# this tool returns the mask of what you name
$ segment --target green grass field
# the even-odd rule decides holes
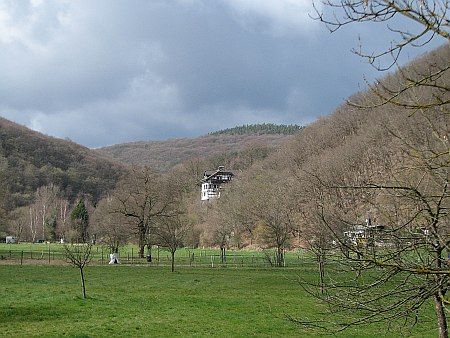
[[[316,277],[313,265],[307,265],[302,268],[194,268],[184,267],[172,274],[167,267],[131,266],[90,266],[86,268],[88,299],[82,300],[78,269],[67,266],[35,265],[0,265],[0,310],[1,336],[9,337],[32,336],[58,337],[63,336],[75,337],[178,336],[211,336],[234,337],[259,336],[266,337],[281,336],[316,337],[322,334],[298,326],[286,319],[286,314],[305,319],[316,316],[324,307],[302,290],[296,281],[298,275],[311,280]],[[405,332],[385,332],[386,326],[366,326],[340,333],[336,337],[398,337]],[[436,337],[432,305],[426,309],[430,321],[424,323],[420,322],[412,329],[411,337]]]

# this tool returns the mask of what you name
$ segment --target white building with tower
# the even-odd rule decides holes
[[[224,166],[219,166],[218,170],[212,171],[205,171],[204,176],[201,182],[202,189],[201,192],[201,201],[207,201],[214,198],[219,198],[221,189],[223,185],[231,181],[234,175],[231,171],[225,171]]]

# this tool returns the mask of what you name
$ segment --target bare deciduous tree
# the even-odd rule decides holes
[[[86,292],[85,273],[84,269],[89,263],[92,257],[92,243],[84,243],[82,244],[65,244],[64,247],[65,253],[67,258],[71,264],[79,269],[81,279],[83,299],[86,299]]]
[[[115,212],[118,206],[118,202],[113,196],[108,196],[100,200],[92,216],[92,222],[93,232],[97,237],[99,242],[107,245],[112,253],[118,253],[119,247],[124,244],[129,240],[131,235],[128,220],[124,215]]]
[[[436,58],[425,66],[415,67],[411,66],[400,67],[397,62],[402,51],[407,47],[422,48],[432,40],[437,39],[447,43],[443,48],[448,50],[450,38],[450,29],[449,2],[445,0],[433,0],[429,1],[381,0],[368,1],[364,0],[323,0],[316,8],[317,19],[325,23],[332,33],[345,25],[364,22],[381,23],[390,31],[398,36],[397,40],[390,41],[390,45],[378,52],[364,51],[361,46],[354,50],[356,54],[368,60],[377,70],[382,71],[395,67],[399,69],[397,75],[388,77],[373,84],[367,84],[372,95],[370,101],[365,100],[361,101],[350,99],[349,103],[357,107],[377,107],[388,103],[406,109],[412,110],[412,114],[418,110],[434,108],[443,109],[449,114],[448,107],[450,103],[448,76],[450,69],[448,62],[448,57]],[[404,20],[396,20],[399,16]]]
[[[273,173],[265,172],[253,181],[254,185],[250,194],[252,209],[249,211],[252,218],[257,220],[256,237],[259,245],[263,248],[276,248],[276,266],[284,266],[284,251],[289,245],[292,238],[294,226],[293,222],[294,208],[288,196],[289,187],[284,180],[278,180]]]
[[[157,218],[173,216],[173,210],[171,207],[179,196],[174,190],[170,181],[165,179],[148,167],[139,168],[135,166],[130,175],[120,182],[114,194],[114,198],[118,201],[115,212],[125,216],[134,229],[138,238],[139,252],[140,258],[144,257],[145,246],[151,247],[151,231],[156,222]]]
[[[209,238],[208,244],[214,246],[219,246],[220,250],[221,262],[226,263],[226,251],[229,247],[231,243],[231,238],[235,231],[237,230],[233,213],[229,210],[231,205],[227,204],[235,195],[231,195],[231,198],[226,198],[223,193],[222,196],[219,200],[211,201],[211,204],[208,209],[208,214],[206,222],[207,223],[207,227],[206,231]]]
[[[330,305],[333,310],[343,314],[339,322],[334,314],[333,326],[343,329],[353,325],[385,321],[392,323],[404,320],[414,324],[419,317],[420,309],[432,299],[434,303],[440,337],[448,337],[446,316],[448,280],[450,274],[448,258],[450,239],[450,223],[449,219],[450,197],[448,186],[449,164],[448,124],[442,122],[442,114],[431,112],[424,114],[393,116],[387,116],[389,128],[382,140],[375,135],[358,135],[355,140],[361,147],[354,147],[352,143],[323,157],[317,162],[315,170],[311,170],[309,178],[317,178],[317,187],[325,196],[321,206],[319,217],[315,223],[325,225],[340,249],[340,254],[335,257],[333,277],[326,282],[326,294],[318,296]],[[383,161],[372,162],[373,153],[384,149]],[[367,212],[371,214],[367,223],[364,216]],[[349,278],[353,273],[354,279]]]
[[[18,243],[26,237],[26,233],[28,229],[29,220],[28,211],[28,207],[21,207],[16,209],[11,212],[9,218],[10,220],[8,229],[12,235],[16,236]]]
[[[405,47],[422,47],[436,37],[440,37],[450,42],[450,24],[449,13],[450,5],[448,1],[444,0],[421,1],[417,0],[410,1],[400,0],[325,0],[320,2],[321,6],[315,5],[317,19],[325,23],[331,32],[335,31],[346,25],[366,22],[385,23],[386,28],[398,36],[398,40],[392,41],[386,49],[377,53],[363,51],[359,48],[354,50],[355,53],[368,59],[379,71],[387,68],[376,62],[386,56],[393,58],[391,66],[395,63]],[[415,29],[408,29],[404,22],[400,21],[396,23],[395,19],[400,16],[409,21]]]
[[[0,231],[4,229],[5,227],[6,212],[5,208],[6,200],[7,187],[5,183],[6,170],[8,165],[8,163],[5,157],[0,154]]]
[[[57,200],[57,211],[56,209],[57,217],[58,230],[57,232],[58,236],[63,240],[69,237],[70,227],[70,206],[69,201],[65,198],[60,196]]]
[[[162,247],[167,249],[171,254],[171,271],[174,272],[175,268],[175,254],[177,249],[183,247],[185,237],[189,228],[191,224],[189,220],[178,212],[175,216],[169,217],[160,218],[157,222],[155,229],[155,243]]]
[[[50,235],[50,232],[54,232],[54,228],[53,231],[49,231],[46,226],[56,210],[56,204],[58,196],[61,193],[58,187],[52,184],[38,188],[35,194],[35,207],[37,212],[39,216],[39,220],[41,235],[41,239],[55,239],[49,237],[55,237]]]
[[[30,234],[31,241],[32,243],[36,242],[36,239],[38,230],[39,218],[39,214],[35,205],[33,204],[28,207],[28,214],[29,218],[28,219],[28,223]]]
[[[397,66],[397,74],[385,78],[369,86],[369,92],[349,99],[350,106],[366,109],[367,113],[381,115],[390,113],[391,119],[384,118],[385,124],[377,130],[384,130],[384,143],[361,137],[355,139],[363,152],[356,153],[351,149],[339,149],[341,168],[328,164],[340,162],[330,154],[323,158],[320,167],[327,167],[336,177],[320,177],[315,172],[311,175],[317,178],[332,203],[323,205],[321,220],[333,234],[342,252],[340,264],[344,272],[357,271],[355,280],[345,283],[332,281],[324,299],[348,315],[340,323],[342,328],[357,324],[410,318],[415,323],[420,308],[430,300],[434,301],[440,337],[448,337],[446,313],[448,278],[450,274],[447,256],[450,244],[448,211],[450,206],[448,190],[450,156],[448,135],[450,96],[449,78],[450,74],[449,55],[450,28],[449,11],[450,3],[446,0],[414,1],[394,0],[324,0],[322,9],[316,6],[317,19],[323,21],[333,32],[346,25],[363,22],[380,23],[400,37],[380,52],[366,52],[360,47],[353,52],[365,58],[378,70],[383,71]],[[422,58],[420,62],[404,67],[398,67],[398,58],[406,47],[422,48],[436,37],[447,43],[438,51]],[[365,225],[362,216],[364,210],[372,212],[377,224]],[[351,232],[359,234],[362,238],[348,239]],[[358,154],[359,160],[352,160],[350,154]],[[386,149],[385,143],[390,147],[383,153],[378,149]],[[380,154],[385,158],[375,157],[370,154]]]

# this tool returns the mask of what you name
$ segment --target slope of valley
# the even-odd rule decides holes
[[[363,186],[369,184],[385,184],[408,186],[417,181],[424,184],[419,178],[430,172],[431,168],[440,168],[436,181],[448,178],[448,141],[450,132],[449,95],[448,88],[450,81],[450,45],[446,44],[408,64],[399,71],[388,75],[367,91],[355,94],[328,116],[321,118],[309,125],[291,139],[280,149],[242,175],[243,181],[242,188],[236,190],[234,198],[241,196],[248,190],[250,195],[257,195],[256,189],[258,177],[269,177],[280,184],[289,184],[289,190],[283,191],[287,203],[292,202],[294,208],[308,210],[319,186]],[[415,78],[439,72],[439,77],[433,78],[429,85],[418,86],[396,95],[395,99],[404,105],[384,102],[380,95],[385,88],[400,88]],[[369,211],[377,208],[367,206],[368,194],[364,195],[361,191],[344,189],[340,192],[342,200],[345,193],[353,195],[345,202],[351,204],[357,220],[363,222]],[[418,97],[423,102],[433,102],[437,97],[436,106],[414,107]],[[430,189],[436,182],[429,180],[426,189]]]
[[[59,187],[71,200],[81,193],[89,194],[97,201],[103,194],[114,187],[120,176],[126,172],[125,166],[103,157],[89,149],[73,142],[47,136],[0,117],[0,168],[3,173],[3,185],[8,191],[6,202],[6,210],[17,206],[24,205],[30,202],[36,189],[44,185],[53,184]]]
[[[297,126],[283,133],[281,130],[284,126],[278,126],[281,131],[275,132],[272,130],[268,131],[264,126],[274,126],[272,125],[255,125],[260,126],[261,132],[255,132],[254,124],[246,130],[242,131],[243,127],[238,127],[195,138],[188,138],[172,139],[164,141],[144,141],[120,144],[102,148],[95,150],[101,155],[106,156],[126,164],[135,165],[148,165],[160,171],[166,171],[178,164],[190,159],[195,158],[230,157],[255,148],[264,149],[269,152],[279,147],[283,142],[292,137],[293,133],[303,129]]]

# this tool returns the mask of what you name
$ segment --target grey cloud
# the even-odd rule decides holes
[[[356,45],[356,36],[360,34],[370,48],[381,48],[389,37],[371,26],[356,26],[332,35],[315,22],[306,22],[305,15],[287,14],[296,1],[289,0],[264,2],[222,1],[179,0],[175,1],[113,1],[45,2],[35,5],[27,1],[6,3],[0,9],[0,114],[48,134],[70,138],[89,147],[142,139],[157,139],[198,135],[216,129],[244,123],[268,122],[289,123],[308,123],[318,116],[327,114],[346,97],[358,89],[364,73],[371,80],[377,75],[369,66],[348,51]]]

